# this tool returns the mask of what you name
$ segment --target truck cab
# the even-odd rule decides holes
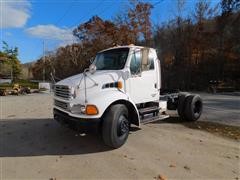
[[[117,148],[123,145],[126,141],[128,137],[130,126],[134,125],[140,128],[141,124],[147,123],[163,119],[168,118],[167,112],[168,106],[172,110],[177,110],[179,115],[183,118],[191,121],[196,120],[200,117],[202,110],[202,102],[200,97],[195,95],[191,95],[187,93],[174,95],[167,93],[164,95],[160,95],[161,83],[161,72],[160,63],[155,49],[138,46],[131,45],[127,46],[117,46],[98,52],[92,64],[82,73],[62,80],[55,84],[54,93],[54,107],[53,111],[55,120],[65,125],[73,125],[75,128],[80,125],[84,127],[88,127],[93,124],[98,126],[101,131],[104,143],[114,148]]]

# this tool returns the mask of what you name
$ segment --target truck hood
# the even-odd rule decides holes
[[[86,71],[87,76],[85,77],[86,83],[86,87],[88,90],[88,91],[93,88],[97,88],[97,87],[102,89],[102,86],[107,83],[110,83],[119,81],[123,80],[123,76],[124,72],[123,70],[117,70],[119,71],[114,70],[114,71],[109,70],[105,71],[101,70],[99,70],[92,74]],[[62,80],[55,84],[58,85],[65,85],[70,87],[77,88],[80,90],[84,89],[84,76],[82,72],[81,74],[75,75]]]

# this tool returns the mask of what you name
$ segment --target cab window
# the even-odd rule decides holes
[[[142,55],[140,50],[136,51],[132,54],[132,56],[130,64],[130,68],[131,74],[135,75],[140,73],[141,71],[141,61]]]

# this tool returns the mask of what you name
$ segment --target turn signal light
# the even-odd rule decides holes
[[[98,110],[96,106],[94,105],[87,105],[86,108],[85,113],[88,115],[97,115],[98,114]]]
[[[123,87],[123,85],[121,81],[118,81],[117,83],[117,87],[118,89],[122,89]]]

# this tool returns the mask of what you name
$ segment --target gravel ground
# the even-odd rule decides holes
[[[192,128],[188,123],[180,123],[175,120],[163,121],[142,126],[140,130],[133,128],[126,144],[122,147],[116,150],[112,150],[104,146],[99,136],[94,134],[90,134],[84,136],[62,127],[52,119],[52,99],[50,94],[32,94],[24,96],[16,96],[0,97],[0,113],[1,117],[0,124],[0,179],[73,179],[88,178],[94,179],[105,178],[114,179],[118,178],[125,179],[197,179],[236,179],[240,178],[240,144],[238,139],[222,137],[199,129]],[[207,121],[217,122],[239,126],[239,101],[239,97],[231,96],[210,96],[204,93],[203,96],[206,108],[200,122],[203,123]]]

